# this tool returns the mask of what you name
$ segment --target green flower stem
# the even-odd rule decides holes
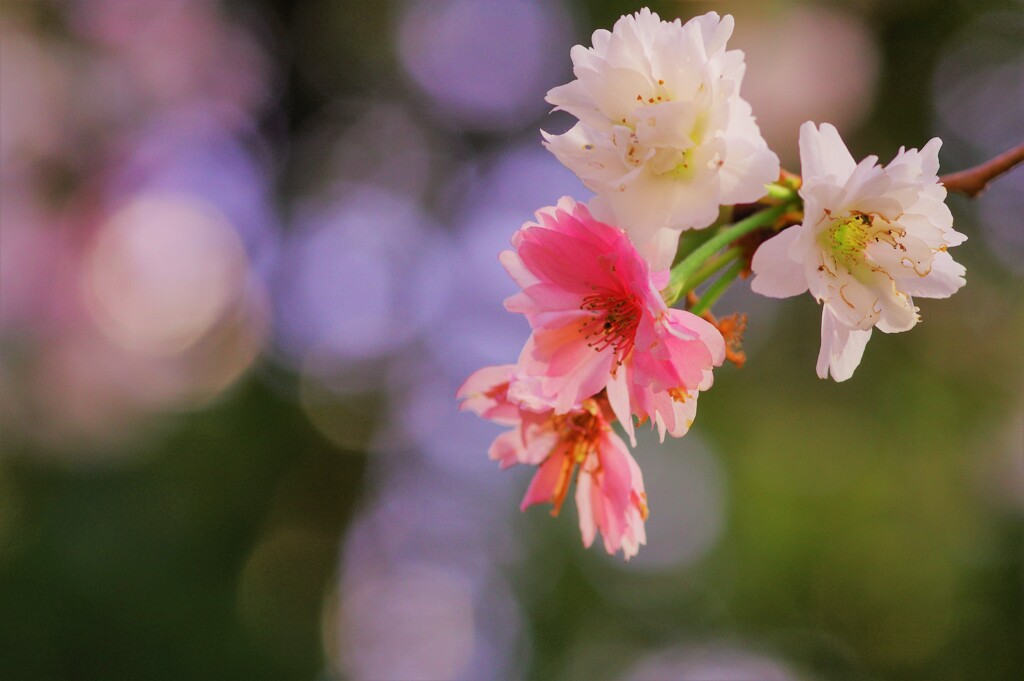
[[[670,284],[662,292],[662,296],[668,306],[672,306],[681,298],[701,285],[742,255],[743,251],[741,247],[735,246],[705,261],[701,267],[691,277],[674,285]]]
[[[773,183],[766,185],[767,196],[773,199],[785,202],[790,202],[796,200],[798,196],[797,192],[790,187],[776,183]]]
[[[733,263],[731,267],[724,272],[721,277],[711,284],[701,297],[690,310],[693,314],[700,315],[711,308],[716,301],[724,294],[743,269],[744,263],[738,261]]]
[[[733,222],[734,207],[730,205],[720,207],[718,219],[706,229],[694,230],[689,230],[683,233],[680,239],[676,254],[673,260],[673,266],[685,259],[707,240],[713,237],[717,229]]]
[[[731,226],[723,229],[702,244],[676,266],[672,268],[670,282],[665,291],[673,293],[687,288],[689,279],[697,273],[708,259],[721,249],[741,237],[760,228],[770,225],[789,208],[790,203],[782,203],[750,216]],[[679,299],[677,294],[673,300]]]
[[[695,289],[718,272],[728,265],[742,254],[743,249],[739,247],[733,247],[706,261],[702,267],[684,282],[686,283],[678,293],[677,298],[682,296]]]

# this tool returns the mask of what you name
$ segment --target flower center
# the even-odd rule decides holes
[[[579,414],[568,416],[562,424],[562,438],[567,442],[571,443],[570,456],[576,464],[582,464],[591,451],[595,450],[598,437],[601,430],[601,425],[599,417],[593,413],[586,411]]]
[[[624,297],[620,295],[600,294],[592,294],[583,298],[580,309],[592,313],[582,323],[579,330],[587,341],[588,346],[599,352],[611,348],[620,366],[634,346],[636,332],[641,315],[640,309],[635,296]]]
[[[869,216],[857,214],[834,221],[827,231],[822,234],[823,246],[829,250],[836,262],[851,265],[863,259],[863,253],[868,243],[871,220]]]
[[[669,171],[675,179],[687,180],[691,178],[694,172],[692,155],[693,157],[693,148],[681,152],[681,159],[677,165]]]
[[[879,216],[860,213],[853,213],[843,218],[837,219],[819,236],[819,242],[824,250],[828,251],[837,265],[841,265],[851,271],[863,269],[859,265],[867,264],[865,250],[871,242],[884,242],[899,248],[898,237],[905,235],[904,230],[888,222]]]
[[[584,412],[553,416],[552,426],[559,437],[563,454],[559,476],[554,488],[551,500],[553,506],[551,514],[557,516],[566,497],[571,483],[579,467],[583,466],[590,454],[597,451],[601,431],[608,428],[600,413],[599,407],[594,400],[585,400],[583,404]]]

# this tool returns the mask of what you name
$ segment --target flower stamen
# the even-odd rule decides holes
[[[634,296],[624,297],[606,294],[592,294],[583,298],[580,309],[594,314],[584,321],[580,328],[581,333],[586,331],[587,345],[599,352],[612,348],[617,362],[621,364],[634,346],[636,332],[641,316],[641,311]]]
[[[604,422],[598,405],[592,400],[586,400],[583,405],[584,412],[564,415],[556,415],[552,417],[552,427],[559,436],[561,446],[552,451],[551,455],[561,452],[565,453],[551,499],[552,506],[551,515],[557,518],[571,484],[590,455],[598,451],[601,432],[608,427]]]
[[[876,215],[854,212],[846,217],[834,220],[819,238],[820,243],[836,265],[852,271],[866,261],[865,250],[871,242],[883,242],[895,248],[906,252],[906,248],[898,239],[906,234],[905,230]]]
[[[823,245],[830,251],[834,261],[838,264],[842,263],[849,267],[864,259],[864,252],[869,240],[868,231],[871,226],[871,217],[860,213],[833,221],[832,225],[822,235]]]

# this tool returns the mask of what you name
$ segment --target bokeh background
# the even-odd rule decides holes
[[[543,510],[517,511],[530,471],[501,472],[484,454],[497,429],[455,408],[454,391],[471,370],[515,359],[528,328],[500,306],[513,287],[496,260],[512,232],[539,207],[588,192],[540,146],[539,127],[560,133],[571,121],[548,113],[545,90],[571,79],[569,47],[641,5],[611,0],[245,0],[4,0],[0,19],[0,678],[16,681],[71,679],[502,679],[750,681],[1024,679],[1024,168],[1004,177],[976,202],[952,197],[969,285],[949,301],[921,301],[924,322],[908,334],[876,334],[854,379],[840,385],[815,378],[819,310],[812,300],[770,301],[737,286],[717,309],[749,311],[748,366],[720,370],[690,435],[662,446],[643,436],[637,453],[650,494],[649,545],[630,563],[581,547],[573,508],[554,521]],[[866,0],[818,3],[651,2],[664,18],[731,11],[739,24],[730,45],[747,52],[746,95],[784,165],[797,171],[796,128],[806,119],[837,124],[857,158],[943,138],[943,168],[962,169],[1024,140],[1024,4],[1016,0]]]

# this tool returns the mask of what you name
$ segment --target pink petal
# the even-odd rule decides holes
[[[588,548],[592,545],[596,536],[597,526],[595,519],[595,507],[592,502],[594,494],[593,481],[590,474],[582,473],[577,478],[575,498],[577,506],[578,519],[583,545]],[[601,502],[598,500],[598,509]]]
[[[533,478],[521,503],[520,507],[522,511],[530,506],[539,503],[550,503],[564,474],[563,470],[567,461],[566,454],[563,447],[563,451],[554,452],[541,464]]]
[[[514,375],[515,365],[502,365],[483,368],[473,373],[460,387],[456,394],[457,399],[463,400],[459,409],[472,411],[483,418],[507,425],[513,425],[518,422],[518,409],[507,401],[507,387]]]
[[[494,440],[489,449],[488,454],[489,458],[499,462],[503,470],[519,463],[525,463],[524,459],[526,451],[522,444],[522,439],[520,429],[514,429],[501,434]]]

